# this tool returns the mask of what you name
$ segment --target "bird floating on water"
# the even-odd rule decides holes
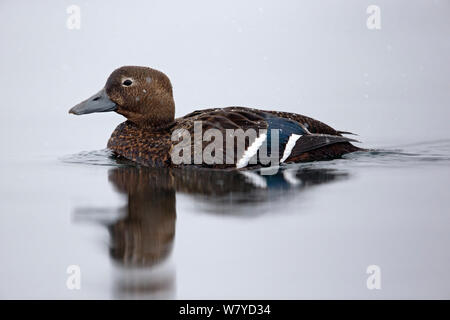
[[[293,163],[335,159],[352,152],[363,150],[351,144],[357,140],[342,135],[352,133],[337,130],[315,119],[298,114],[285,112],[262,110],[238,106],[198,110],[179,118],[175,118],[175,106],[170,79],[163,73],[149,67],[125,66],[115,70],[109,77],[104,88],[94,95],[70,109],[69,113],[79,115],[97,112],[117,112],[128,119],[119,125],[112,134],[107,145],[117,156],[133,161],[141,165],[152,167],[169,167],[192,166],[222,169],[234,169],[252,168],[282,163]]]

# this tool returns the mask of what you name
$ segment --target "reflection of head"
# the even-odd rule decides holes
[[[156,174],[154,170],[148,170],[144,168],[122,167],[110,171],[109,179],[120,192],[128,195],[127,213],[126,217],[109,226],[112,241],[110,251],[113,258],[118,262],[127,266],[151,266],[165,259],[171,250],[175,234],[175,221],[176,217],[175,200],[175,190],[167,187],[170,176],[166,175]]]

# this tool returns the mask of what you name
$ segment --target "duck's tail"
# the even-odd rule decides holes
[[[338,134],[345,135],[353,135],[357,136],[359,135],[351,132],[345,131],[338,131],[337,130]]]

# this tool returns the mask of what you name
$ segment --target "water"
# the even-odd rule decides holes
[[[0,298],[381,298],[450,298],[449,252],[450,104],[450,25],[448,1],[377,0],[381,10],[381,29],[367,29],[367,8],[373,1],[285,1],[281,4],[269,0],[172,2],[154,1],[0,1],[0,70],[1,106],[0,149]],[[125,119],[114,112],[75,117],[68,114],[68,109],[101,89],[110,73],[122,65],[143,65],[163,71],[172,79],[177,118],[198,109],[235,105],[299,113],[322,121],[337,129],[358,133],[363,147],[377,150],[349,155],[344,159],[283,168],[278,175],[260,177],[256,171],[248,174],[138,169],[126,163],[118,163],[103,149],[115,127]],[[67,290],[67,267],[75,264],[81,268],[81,290]],[[381,267],[381,290],[367,290],[368,265]],[[81,29],[67,29],[68,7],[75,4],[81,9]]]
[[[130,163],[117,163],[108,150],[87,152],[36,161],[3,161],[2,170],[15,173],[2,183],[1,249],[0,298],[151,298],[270,298],[450,298],[449,201],[447,186],[450,176],[450,140],[440,140],[354,153],[338,160],[285,166],[275,176],[261,175],[258,170],[243,173],[208,170],[174,170],[137,167]],[[366,269],[370,264],[381,267],[382,290],[368,290]],[[66,286],[68,265],[79,265],[81,272],[81,290],[69,290]]]

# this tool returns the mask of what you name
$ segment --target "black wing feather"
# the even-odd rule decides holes
[[[297,156],[303,153],[323,147],[329,145],[337,143],[346,142],[360,142],[357,140],[341,136],[336,136],[324,134],[310,134],[308,135],[304,135],[299,138],[296,143],[290,154],[289,158]]]

